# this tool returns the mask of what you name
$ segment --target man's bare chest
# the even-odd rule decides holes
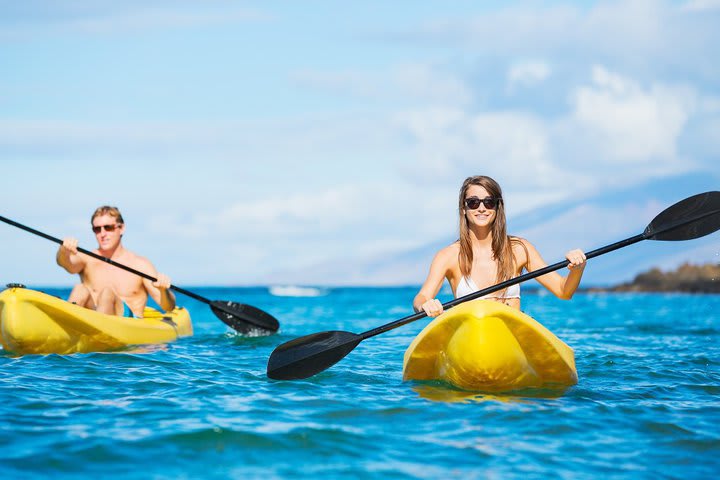
[[[125,297],[132,297],[144,290],[141,277],[104,262],[97,261],[87,264],[82,273],[84,283],[94,290],[98,291],[104,288],[111,288],[119,295]]]

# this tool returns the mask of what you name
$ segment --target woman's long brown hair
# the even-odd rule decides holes
[[[496,215],[492,227],[492,247],[493,257],[497,264],[497,274],[496,279],[497,283],[507,280],[514,276],[515,270],[515,261],[512,249],[512,244],[520,239],[508,237],[506,229],[506,218],[500,185],[492,178],[485,176],[471,176],[464,181],[459,193],[459,230],[460,234],[459,241],[460,247],[459,264],[462,275],[466,277],[470,277],[473,260],[471,233],[465,213],[465,197],[470,186],[476,185],[484,188],[490,196],[499,199],[496,209]]]

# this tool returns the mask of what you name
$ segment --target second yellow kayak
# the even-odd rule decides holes
[[[13,287],[0,292],[0,340],[4,349],[14,354],[59,354],[82,353],[117,350],[132,345],[145,345],[172,342],[179,337],[192,335],[193,331],[189,312],[183,308],[177,308],[171,312],[163,313],[146,307],[143,319],[129,318],[103,314],[84,308],[47,294],[30,289]]]
[[[441,380],[465,390],[496,392],[546,386],[567,386],[576,384],[578,380],[573,350],[538,322],[518,310],[492,300],[474,300],[449,309],[430,323],[412,342],[404,355],[403,380]]]

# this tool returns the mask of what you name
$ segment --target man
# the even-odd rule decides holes
[[[149,294],[166,312],[175,308],[175,295],[169,290],[171,283],[168,276],[158,273],[150,261],[125,249],[121,242],[125,227],[122,216],[117,208],[109,206],[101,206],[93,214],[91,220],[92,228],[98,243],[98,248],[93,252],[156,278],[156,283],[110,264],[80,253],[77,249],[78,243],[77,239],[69,237],[64,240],[56,255],[57,263],[71,274],[80,274],[81,283],[74,287],[68,300],[78,305],[106,314],[142,318]]]

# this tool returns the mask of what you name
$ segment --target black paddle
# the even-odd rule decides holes
[[[213,301],[171,284],[171,289],[209,305],[216,316],[226,324],[238,332],[245,334],[252,333],[271,334],[276,332],[279,328],[279,322],[271,315],[253,306],[229,301]],[[145,278],[154,282],[156,278],[82,248],[78,247],[78,251],[82,253]],[[62,245],[62,240],[51,236],[1,216],[1,221]]]
[[[327,331],[300,337],[280,345],[271,354],[267,368],[267,376],[273,379],[286,380],[307,378],[323,371],[338,362],[353,350],[361,341],[426,317],[424,311],[359,334],[343,331]],[[673,205],[656,216],[643,233],[592,251],[585,254],[588,259],[628,246],[643,240],[681,241],[702,237],[720,229],[720,192],[714,191],[692,196]],[[569,265],[569,260],[564,261],[539,269],[456,299],[442,305],[445,309],[560,269]]]

